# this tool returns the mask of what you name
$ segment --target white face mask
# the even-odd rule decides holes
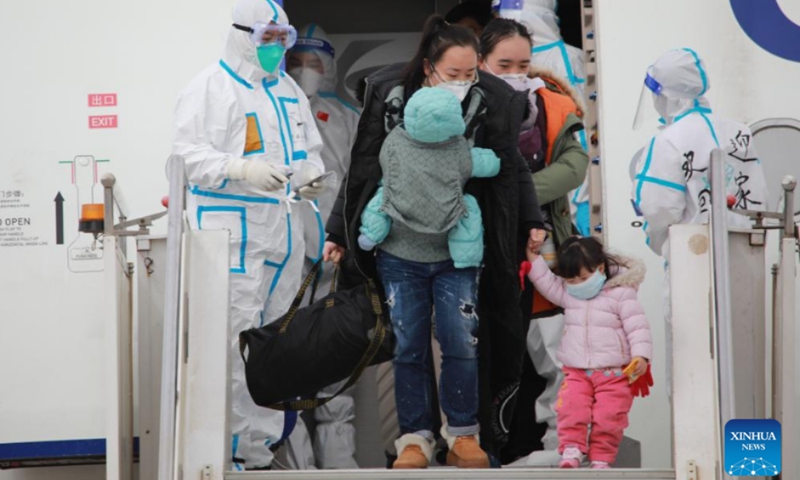
[[[520,82],[527,82],[528,78],[527,74],[523,73],[517,74],[512,74],[502,74],[497,76],[507,82],[513,81]]]
[[[288,72],[291,77],[296,81],[308,98],[313,97],[320,89],[324,81],[324,76],[315,70],[310,68],[297,67]]]
[[[434,86],[437,88],[442,88],[450,91],[456,95],[460,102],[464,101],[473,85],[477,83],[477,72],[475,81],[444,81],[434,69],[433,74],[439,82],[439,83]]]
[[[513,73],[496,74],[491,68],[486,61],[485,66],[488,72],[504,80],[516,80],[523,81],[527,79],[528,77],[526,73],[513,74]]]
[[[451,82],[443,82],[436,85],[437,88],[441,88],[450,91],[456,95],[459,101],[459,102],[463,102],[467,96],[472,86],[471,82],[462,82],[455,81]]]

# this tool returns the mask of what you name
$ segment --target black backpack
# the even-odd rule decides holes
[[[308,410],[323,405],[354,385],[367,367],[393,359],[394,339],[390,323],[385,319],[380,297],[372,280],[361,286],[342,292],[336,292],[335,281],[329,295],[318,301],[313,301],[318,282],[317,276],[321,266],[319,261],[308,275],[286,315],[281,319],[263,327],[241,332],[239,336],[240,350],[245,366],[246,380],[251,397],[257,405],[277,410]],[[317,392],[349,377],[348,381],[331,397],[316,399]],[[306,291],[313,284],[311,305],[299,308]]]

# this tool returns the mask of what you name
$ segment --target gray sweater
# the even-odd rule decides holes
[[[443,262],[451,258],[448,245],[448,233],[467,212],[463,199],[463,188],[472,175],[472,156],[465,137],[459,136],[437,143],[425,143],[415,140],[402,128],[395,128],[386,138],[380,154],[380,164],[383,170],[384,200],[382,208],[393,220],[392,228],[380,248],[392,255],[406,260],[423,263]]]

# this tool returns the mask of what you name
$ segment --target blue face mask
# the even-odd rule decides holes
[[[589,300],[597,296],[601,291],[607,279],[606,275],[598,269],[590,277],[580,284],[567,284],[566,287],[567,293],[576,298],[584,300]]]
[[[280,65],[286,52],[286,47],[278,42],[265,45],[261,45],[257,47],[257,57],[262,68],[269,73],[274,73]]]

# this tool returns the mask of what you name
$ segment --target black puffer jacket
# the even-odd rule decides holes
[[[464,104],[468,105],[477,88],[484,96],[483,104],[467,133],[474,132],[475,146],[492,149],[501,159],[501,171],[494,179],[472,179],[465,189],[477,199],[481,208],[485,230],[485,254],[478,301],[480,324],[479,337],[482,443],[489,453],[496,453],[506,440],[508,419],[499,419],[500,411],[513,412],[513,396],[517,389],[525,351],[525,331],[519,305],[520,293],[518,273],[522,253],[520,249],[531,228],[543,228],[542,218],[530,172],[517,147],[519,131],[527,106],[526,94],[513,91],[504,81],[487,74],[481,74],[480,80]],[[385,101],[391,90],[403,82],[403,65],[394,65],[368,76],[363,113],[359,122],[357,136],[352,152],[351,165],[327,224],[328,240],[346,247],[347,254],[340,273],[342,286],[354,286],[362,282],[365,277],[376,278],[374,253],[361,250],[357,243],[361,212],[374,193],[382,176],[379,155],[386,133],[387,105]],[[414,93],[414,89],[405,88],[405,100]]]

